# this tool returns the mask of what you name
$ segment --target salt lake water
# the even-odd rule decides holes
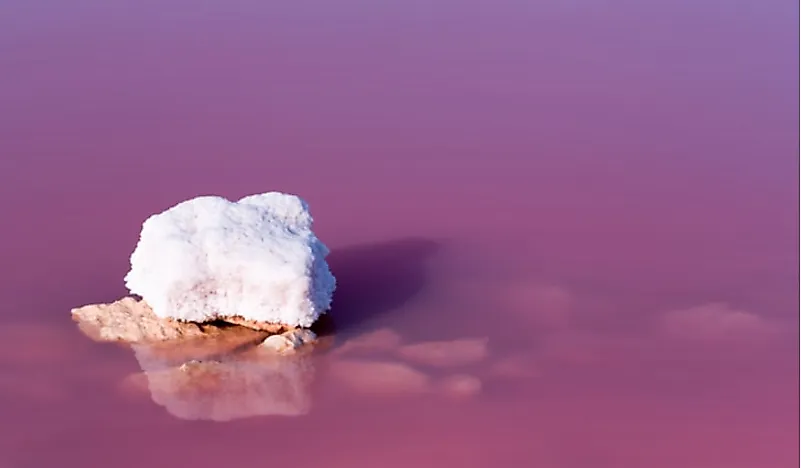
[[[798,466],[798,5],[788,1],[434,0],[383,1],[44,1],[8,0],[0,4],[0,173],[2,316],[0,335],[0,468],[294,466],[310,467],[775,468]],[[273,190],[297,193],[310,203],[318,235],[331,248],[330,265],[339,282],[331,315],[336,327],[333,348],[369,333],[391,330],[405,345],[435,340],[476,340],[486,345],[486,355],[452,367],[415,362],[379,346],[347,360],[323,353],[273,369],[236,368],[254,382],[214,396],[185,387],[179,396],[153,383],[129,384],[153,363],[144,351],[93,343],[71,321],[70,308],[122,298],[129,259],[145,217],[196,195],[215,194],[233,198]],[[401,371],[384,383],[395,390],[365,389],[381,372],[353,381],[353,361]],[[453,376],[472,379],[463,395],[442,390]],[[281,376],[279,393],[261,375]]]

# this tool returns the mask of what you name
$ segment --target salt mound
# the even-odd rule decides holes
[[[195,322],[219,320],[280,324],[290,327],[308,327],[330,307],[336,282],[325,260],[330,250],[311,232],[312,218],[307,204],[297,196],[275,192],[245,197],[236,202],[214,196],[203,196],[183,202],[159,214],[153,215],[144,222],[138,243],[131,257],[131,268],[124,281],[131,293],[141,296],[158,317]]]

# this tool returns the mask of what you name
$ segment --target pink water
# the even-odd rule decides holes
[[[718,2],[711,0],[384,1],[39,1],[12,0],[0,3],[0,185],[3,324],[0,328],[0,468],[129,467],[307,466],[311,467],[770,468],[798,466],[798,95],[797,3],[783,0]],[[232,197],[272,190],[295,192],[310,201],[318,234],[333,250],[329,263],[340,284],[333,312],[341,341],[388,326],[409,341],[488,337],[488,360],[459,371],[480,377],[483,390],[469,399],[438,395],[358,396],[336,390],[321,361],[309,393],[311,409],[302,417],[255,416],[220,422],[180,419],[145,394],[124,393],[119,383],[141,367],[130,349],[93,344],[70,322],[70,307],[116,299],[125,294],[122,279],[143,218],[186,198],[211,193]],[[520,367],[514,376],[493,374],[494,366],[512,361]]]

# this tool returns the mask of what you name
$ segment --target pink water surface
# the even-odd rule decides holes
[[[0,3],[0,282],[0,468],[296,466],[306,467],[771,468],[798,466],[798,4],[792,1],[440,0],[369,1],[7,0]],[[74,327],[68,311],[78,305],[115,300],[126,293],[122,280],[143,219],[177,202],[203,193],[235,197],[271,190],[295,192],[310,201],[319,235],[332,249],[331,268],[340,281],[333,311],[340,341],[388,326],[408,341],[488,337],[488,360],[462,371],[482,378],[482,392],[468,399],[439,395],[359,396],[337,391],[321,360],[305,416],[255,416],[220,422],[180,419],[146,395],[121,391],[120,381],[141,367],[130,349],[93,344]],[[490,369],[511,361],[519,372],[502,376]]]

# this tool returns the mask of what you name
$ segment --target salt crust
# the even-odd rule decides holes
[[[130,292],[143,298],[158,317],[198,323],[234,317],[252,321],[281,324],[291,327],[310,327],[330,306],[336,282],[325,260],[330,250],[312,233],[312,219],[307,203],[297,196],[275,192],[246,196],[235,203],[219,196],[201,196],[178,204],[161,213],[153,215],[143,223],[139,241],[130,259],[131,268],[125,278],[125,283]]]

